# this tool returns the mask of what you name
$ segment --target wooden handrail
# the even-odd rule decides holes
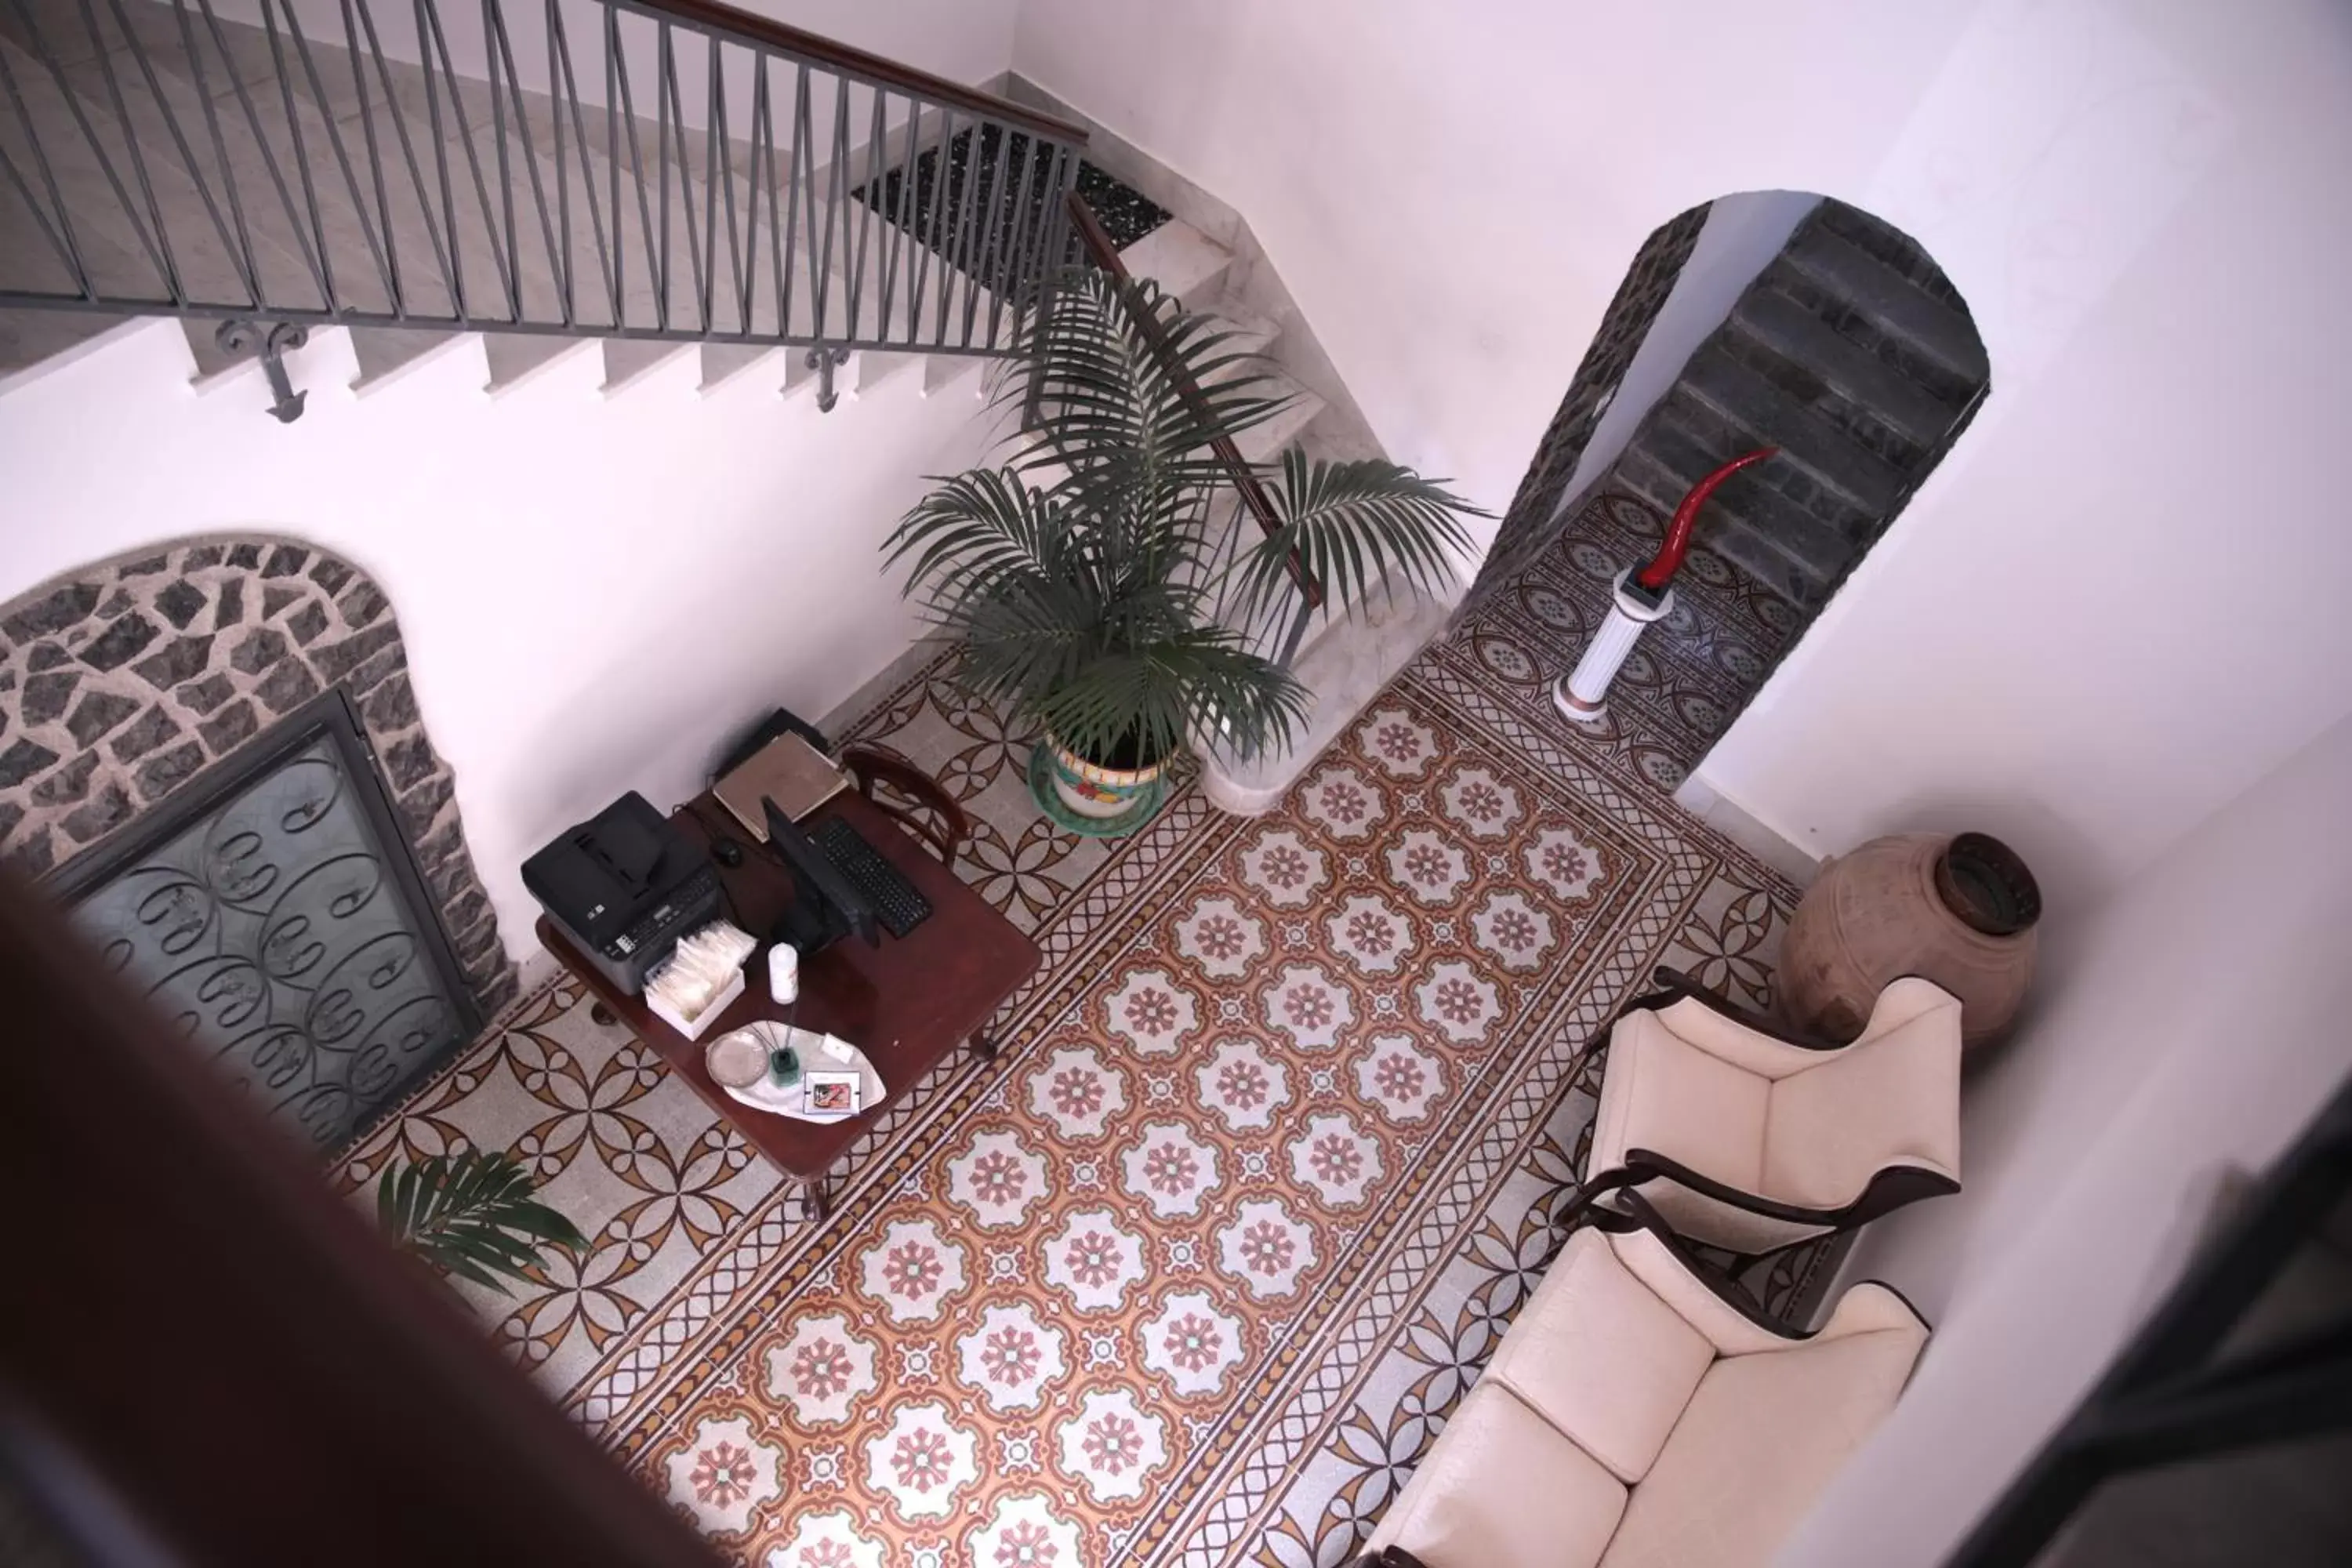
[[[1015,127],[1084,147],[1089,135],[1084,127],[1053,115],[715,0],[618,0],[625,7],[715,32],[722,32],[877,86],[924,98],[999,120]]]
[[[1150,345],[1168,366],[1181,395],[1205,416],[1205,395],[1177,361],[1160,323],[1139,298],[1133,279],[1119,258],[1118,249],[1084,199],[1072,190],[1066,196],[1067,208],[1088,254],[1115,281]],[[1258,478],[1230,438],[1220,436],[1210,446],[1265,535],[1272,538],[1283,527]],[[1310,609],[1322,607],[1324,595],[1307,573],[1297,548],[1288,556],[1288,573]]]

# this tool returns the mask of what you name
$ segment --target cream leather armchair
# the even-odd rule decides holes
[[[1602,1213],[1570,1238],[1477,1382],[1383,1517],[1357,1568],[1733,1568],[1769,1563],[1832,1478],[1895,1404],[1929,1333],[1927,1325],[1896,1292],[1872,1282],[1849,1288],[1820,1331],[1808,1334],[1775,1324],[1674,1237],[1638,1196],[1627,1196],[1628,1214]]]
[[[1900,978],[1882,991],[1863,1035],[1844,1046],[1809,1039],[1663,968],[1661,991],[1628,1005],[1612,1026],[1582,1194],[1560,1221],[1570,1225],[1586,1205],[1618,1205],[1620,1193],[1636,1186],[1664,1221],[1681,1236],[1749,1256],[1851,1227],[1910,1202],[1959,1190],[1958,1122],[1961,1004],[1931,982]]]

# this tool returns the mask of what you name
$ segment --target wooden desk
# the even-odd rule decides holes
[[[797,1026],[845,1038],[864,1051],[886,1085],[884,1106],[898,1100],[935,1066],[967,1041],[982,1062],[993,1060],[996,1049],[983,1026],[1042,961],[1036,945],[888,816],[856,793],[844,792],[811,816],[810,825],[834,815],[846,819],[926,896],[934,912],[902,940],[883,932],[878,949],[851,936],[803,963]],[[880,1105],[837,1123],[809,1123],[748,1106],[726,1094],[706,1071],[704,1047],[719,1035],[760,1019],[783,1020],[789,1010],[772,1002],[767,987],[767,939],[793,897],[793,875],[707,792],[672,815],[685,831],[709,844],[729,837],[746,848],[741,866],[717,868],[735,923],[761,941],[748,967],[746,990],[698,1040],[689,1041],[655,1016],[640,998],[614,988],[544,916],[536,924],[541,943],[616,1018],[650,1047],[747,1141],[803,1185],[820,1218],[830,1211],[825,1173],[869,1125]]]

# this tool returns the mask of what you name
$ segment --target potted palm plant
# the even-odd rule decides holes
[[[1066,273],[1023,325],[1024,363],[998,380],[996,406],[1026,412],[996,463],[943,480],[900,521],[884,546],[887,563],[908,569],[907,595],[963,649],[958,679],[970,692],[1044,732],[1032,770],[1049,769],[1060,820],[1091,833],[1131,831],[1150,816],[1166,770],[1189,743],[1254,756],[1288,750],[1307,716],[1308,694],[1286,666],[1307,623],[1380,593],[1439,591],[1453,574],[1449,552],[1468,545],[1459,517],[1475,511],[1435,482],[1388,461],[1311,461],[1295,446],[1266,463],[1242,465],[1233,441],[1286,407],[1265,365],[1215,317],[1188,312],[1155,285],[1090,268]]]

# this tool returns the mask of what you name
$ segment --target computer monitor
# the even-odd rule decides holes
[[[836,868],[820,847],[767,796],[761,800],[769,837],[768,847],[793,874],[795,900],[772,934],[775,940],[787,942],[803,953],[814,952],[853,931],[869,946],[879,945],[879,924],[876,909]]]

